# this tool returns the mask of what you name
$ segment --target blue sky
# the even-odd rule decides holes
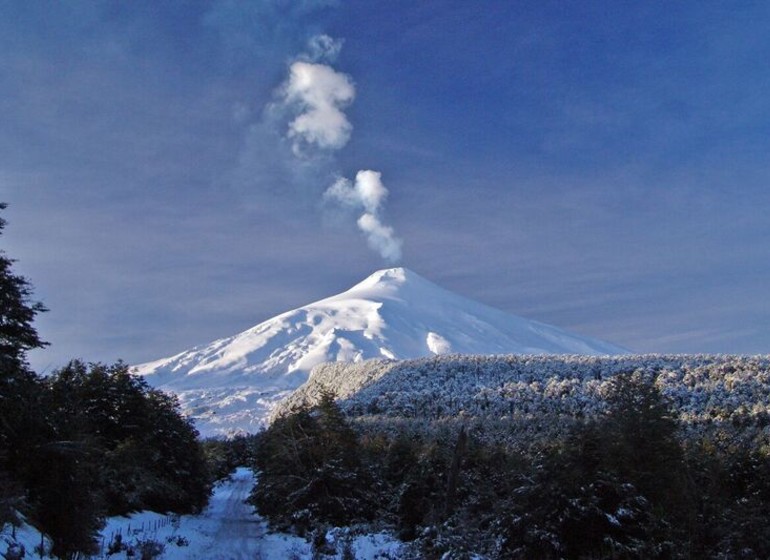
[[[0,2],[0,199],[9,203],[2,245],[50,309],[37,323],[50,348],[31,357],[37,370],[50,370],[72,358],[139,363],[243,330],[278,313],[346,289],[375,270],[392,264],[370,247],[355,218],[371,209],[387,235],[402,242],[400,264],[451,290],[512,313],[611,341],[639,352],[770,353],[770,195],[767,156],[770,146],[770,5],[764,2],[458,2],[233,0],[214,2]],[[290,71],[302,62],[329,67],[333,80],[346,80],[355,90],[354,100],[332,103],[351,127],[344,142],[323,146],[288,132],[304,106],[291,96]],[[342,177],[350,195],[359,170],[376,170],[389,194],[373,208],[348,206],[323,194]],[[325,34],[340,51],[314,57],[311,41]]]

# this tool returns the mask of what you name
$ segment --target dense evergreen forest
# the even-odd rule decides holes
[[[95,535],[105,517],[142,509],[183,513],[199,511],[208,499],[212,476],[207,465],[204,449],[191,422],[182,416],[175,398],[149,387],[143,380],[131,375],[126,364],[102,365],[75,361],[43,378],[30,369],[26,357],[28,351],[46,345],[33,326],[34,317],[45,310],[43,305],[32,300],[32,287],[25,278],[14,273],[12,260],[0,251],[0,523],[14,522],[21,513],[52,538],[54,555],[64,558],[93,549]],[[6,223],[0,217],[0,233]]]
[[[317,538],[331,525],[388,526],[410,544],[412,558],[465,558],[558,559],[709,559],[770,558],[770,417],[768,413],[768,359],[731,357],[605,358],[451,357],[353,366],[335,365],[338,387],[346,388],[344,368],[365,373],[364,382],[337,403],[329,389],[305,394],[311,404],[296,403],[276,417],[271,427],[259,436],[255,464],[260,480],[250,499],[275,527]],[[375,390],[372,372],[379,368],[407,371],[404,378],[386,380]],[[638,367],[624,371],[617,365],[625,361]]]

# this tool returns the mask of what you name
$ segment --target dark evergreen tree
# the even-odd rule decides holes
[[[468,437],[464,425],[460,430],[458,436],[452,455],[447,477],[447,485],[445,501],[445,517],[450,517],[455,509],[460,477],[460,469],[466,450]]]
[[[370,518],[373,510],[367,500],[367,484],[360,460],[359,445],[356,434],[350,427],[331,394],[325,392],[319,405],[313,409],[301,408],[276,420],[260,437],[255,466],[259,473],[259,482],[252,494],[251,501],[274,525],[294,528],[303,533],[316,523],[345,524],[357,519]]]
[[[631,483],[657,507],[662,507],[673,515],[683,514],[680,510],[686,500],[685,492],[686,484],[683,451],[677,437],[678,425],[671,412],[669,404],[654,384],[652,377],[640,371],[619,375],[613,379],[610,393],[607,397],[608,409],[606,416],[600,419],[598,428],[602,433],[602,464],[605,469],[614,472],[621,481]]]
[[[23,485],[28,465],[32,457],[32,452],[39,443],[39,436],[42,429],[42,417],[37,397],[39,380],[27,366],[26,355],[29,350],[43,347],[47,344],[39,336],[33,325],[34,317],[46,309],[41,303],[32,301],[32,287],[26,279],[13,271],[13,261],[0,249],[0,522],[13,518],[13,510],[23,502]],[[5,220],[0,216],[0,235],[6,224]],[[0,203],[0,210],[5,210],[6,204]]]
[[[29,369],[26,358],[29,350],[46,346],[32,324],[36,314],[46,311],[43,305],[31,300],[32,290],[28,280],[12,272],[13,261],[0,250],[0,522],[12,518],[15,509],[21,509],[54,539],[54,552],[62,557],[91,551],[95,533],[106,513],[124,513],[132,509],[154,507],[161,511],[191,512],[200,510],[208,497],[209,476],[195,429],[181,414],[176,399],[150,388],[144,381],[130,374],[122,362],[111,366],[74,362],[42,380]],[[0,217],[0,233],[6,224]]]
[[[714,430],[701,441],[688,448],[687,459],[689,475],[693,481],[690,494],[692,522],[690,528],[689,546],[693,557],[714,558],[770,558],[770,529],[766,521],[770,516],[770,459],[767,454],[767,448],[761,436],[758,441],[729,427]]]
[[[182,416],[177,397],[151,388],[146,393],[148,408],[147,423],[151,428],[147,429],[142,445],[152,453],[146,464],[153,474],[161,483],[157,493],[148,495],[145,502],[147,506],[158,511],[169,510],[179,513],[198,513],[206,503],[210,492],[210,476],[207,469],[203,450],[198,440],[198,433],[191,421]]]
[[[417,536],[417,531],[420,526],[439,524],[444,518],[446,511],[447,484],[449,468],[452,454],[448,444],[439,440],[431,440],[423,443],[418,452],[416,462],[406,474],[402,482],[397,488],[396,512],[400,536],[409,541]]]
[[[13,260],[7,257],[4,251],[0,250],[0,376],[0,380],[20,371],[26,369],[26,352],[32,349],[44,347],[46,343],[39,336],[32,323],[36,315],[47,310],[42,304],[31,300],[32,288],[28,280],[12,271]],[[0,217],[0,235],[7,222]],[[0,203],[0,210],[4,210],[8,206],[4,203]]]
[[[184,513],[198,510],[205,504],[209,490],[208,474],[202,449],[197,439],[197,433],[190,421],[181,416],[176,398],[149,387],[143,379],[130,374],[128,367],[120,362],[110,366],[73,361],[46,379],[48,408],[59,439],[86,442],[99,458],[101,465],[96,484],[104,498],[108,514],[118,514],[137,509],[146,508]]]
[[[238,466],[248,466],[253,464],[255,452],[254,448],[257,439],[256,435],[239,435],[229,439],[217,438],[209,438],[201,441],[208,470],[212,481],[226,479]]]
[[[96,553],[96,534],[103,524],[104,517],[101,497],[93,485],[94,480],[98,480],[99,463],[88,443],[62,440],[46,444],[41,450],[37,458],[41,462],[35,470],[36,480],[30,494],[34,505],[34,519],[53,541],[52,553],[61,558],[74,558],[79,553]]]

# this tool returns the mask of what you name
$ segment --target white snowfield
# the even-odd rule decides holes
[[[445,290],[404,267],[378,271],[345,292],[276,316],[240,334],[183,352],[175,356],[140,365],[136,369],[151,385],[177,394],[185,411],[193,417],[202,436],[256,431],[263,427],[276,404],[307,380],[314,366],[327,362],[357,362],[374,358],[405,359],[444,354],[559,354],[610,355],[627,353],[626,349],[598,340],[573,334],[559,328],[508,314]]]

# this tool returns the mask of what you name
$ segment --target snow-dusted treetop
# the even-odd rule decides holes
[[[203,434],[239,430],[253,431],[263,425],[275,401],[285,396],[305,381],[314,366],[328,361],[356,362],[373,358],[403,359],[444,354],[563,354],[602,355],[627,353],[625,349],[594,339],[577,335],[552,326],[508,314],[445,290],[406,268],[392,268],[378,271],[344,292],[279,315],[239,334],[191,349],[172,357],[137,366],[137,371],[155,386],[177,393],[186,409],[196,418]]]
[[[565,435],[576,420],[600,416],[606,408],[614,377],[619,374],[633,374],[654,385],[667,401],[673,415],[681,421],[684,437],[725,425],[739,427],[746,438],[759,437],[766,441],[770,427],[770,356],[688,355],[545,356],[446,356],[397,361],[375,360],[357,364],[329,363],[315,369],[310,379],[276,407],[274,416],[289,412],[299,405],[316,405],[325,391],[333,392],[348,416],[361,421],[360,426],[376,430],[410,426],[411,432],[429,432],[439,426],[484,426],[485,437],[512,442],[542,438],[546,440]],[[737,444],[729,438],[722,438],[725,444]]]

